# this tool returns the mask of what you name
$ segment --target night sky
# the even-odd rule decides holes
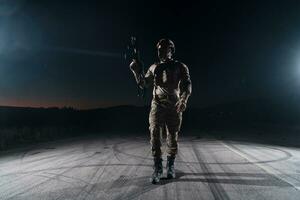
[[[258,98],[299,98],[300,76],[300,1],[245,1],[211,1],[194,3],[186,1],[119,1],[92,1],[18,0],[0,0],[0,105],[40,107],[60,107],[69,106],[82,109],[124,105],[143,105],[143,101],[136,96],[137,89],[134,79],[123,56],[130,35],[138,36],[142,59],[147,69],[157,59],[155,45],[160,38],[171,38],[176,46],[176,58],[186,64],[190,70],[193,87],[193,92],[189,102],[190,107],[204,107],[219,104]],[[151,93],[149,89],[145,105],[151,100]]]

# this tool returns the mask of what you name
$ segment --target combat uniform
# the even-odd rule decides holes
[[[176,107],[176,103],[180,101],[186,104],[191,93],[192,87],[189,71],[186,65],[178,61],[172,59],[165,62],[156,63],[150,66],[146,74],[142,73],[134,73],[138,85],[142,88],[153,85],[153,98],[151,104],[151,110],[149,116],[149,127],[151,139],[150,141],[153,158],[161,158],[162,154],[161,149],[161,134],[163,130],[166,130],[167,136],[167,152],[168,156],[176,157],[178,146],[177,140],[182,121],[182,112],[177,112]]]

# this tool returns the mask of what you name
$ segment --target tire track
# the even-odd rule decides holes
[[[208,184],[210,190],[212,194],[216,200],[228,200],[230,199],[224,188],[222,187],[220,182],[217,181],[218,180],[216,176],[213,173],[208,164],[207,166],[205,163],[204,156],[199,149],[196,148],[195,143],[193,140],[191,143],[192,144],[192,148],[198,161],[203,164],[200,164],[201,171],[207,174],[207,176],[205,176],[205,178]],[[216,181],[217,182],[212,182],[210,181],[211,179],[216,180]]]
[[[85,200],[89,196],[91,195],[93,191],[96,186],[96,183],[98,183],[100,178],[103,176],[106,171],[107,167],[108,167],[111,160],[111,158],[107,160],[102,167],[98,167],[95,171],[92,176],[92,178],[87,185],[83,187],[81,191],[74,197],[77,198]],[[83,197],[81,196],[82,192],[83,191],[88,191],[84,193],[85,195]],[[99,174],[100,169],[103,169],[101,173],[97,176],[98,172]],[[113,151],[112,153],[111,151],[111,155],[114,155]],[[109,155],[108,157],[110,157]]]
[[[184,159],[182,158],[186,157],[181,153],[180,149],[178,152],[178,158],[180,158],[183,162],[181,163],[184,163],[187,168],[188,168],[191,174],[195,177],[197,177],[197,173],[194,171],[196,170],[191,167],[189,162],[184,162]],[[176,189],[176,193],[176,195],[178,191],[182,191],[179,189],[177,189],[178,188],[178,184],[175,185]],[[195,196],[200,197],[201,197],[201,193],[200,195],[197,189],[197,195]],[[209,189],[209,186],[206,187]],[[205,184],[202,185],[206,186]],[[178,196],[177,194],[176,196]],[[184,176],[184,173],[183,174]]]
[[[24,194],[29,191],[34,189],[46,183],[48,183],[48,182],[53,180],[54,179],[55,179],[60,176],[76,168],[76,166],[72,166],[74,167],[71,167],[56,175],[51,178],[41,182],[28,188],[21,192],[15,194],[8,198],[9,199],[11,199],[17,196]],[[80,165],[89,161],[92,160],[95,154],[92,156],[87,160],[83,160],[85,161],[79,163],[79,165]],[[81,158],[83,159],[78,159],[80,160],[85,159],[87,158]]]
[[[227,143],[223,142],[223,145],[227,147],[228,149],[242,157],[248,160],[248,162],[249,162],[255,165],[264,171],[265,171],[265,173],[270,175],[271,176],[272,176],[279,181],[282,181],[288,184],[292,187],[296,189],[298,191],[300,191],[299,181],[296,178],[297,184],[295,184],[290,181],[286,180],[287,179],[281,176],[283,176],[291,178],[295,180],[295,178],[291,177],[288,175],[275,168],[268,164],[264,163],[258,163],[254,161],[257,161],[257,158],[243,150],[228,142]],[[275,173],[275,172],[279,172],[280,173]]]
[[[83,154],[84,158],[88,158],[94,156],[94,154],[91,155],[87,157],[85,151],[82,152],[82,148],[84,151],[85,149],[81,147],[74,147],[72,144],[71,149],[65,149],[64,147],[61,151],[61,149],[56,149],[55,155],[47,156],[44,158],[38,158],[34,160],[23,161],[24,157],[20,158],[20,160],[22,167],[22,172],[13,172],[4,174],[0,176],[1,177],[14,176],[18,176],[12,179],[17,179],[17,181],[19,181],[26,178],[31,176],[35,173],[41,172],[49,170],[57,170],[66,168],[68,169],[71,167],[64,167],[50,168],[35,170],[27,170],[33,168],[40,168],[43,166],[48,166],[54,164],[51,162],[56,161],[56,165],[60,160],[59,165],[63,165],[69,163],[69,161],[71,161],[75,162],[81,159],[81,158],[73,160],[74,156],[79,157]],[[1,180],[2,184],[0,186],[5,185],[7,186],[7,183],[14,184],[15,184],[16,180],[14,180],[8,179],[7,181]],[[31,150],[34,148],[32,148],[24,154],[26,154]],[[29,165],[25,167],[22,166],[25,164]],[[104,146],[106,144],[105,140],[104,142]],[[70,147],[67,146],[67,148],[70,148]],[[40,162],[41,163],[36,163],[36,162]],[[45,160],[47,161],[42,161]]]
[[[293,157],[293,156],[290,152],[274,147],[272,147],[260,145],[261,146],[253,146],[253,150],[254,149],[260,150],[260,152],[263,152],[265,155],[270,156],[267,152],[264,152],[260,149],[271,149],[275,151],[282,152],[285,156],[285,158],[280,158],[273,161],[274,162],[278,162],[287,160]],[[266,163],[266,165],[274,170],[279,172],[281,174],[285,174],[283,175],[291,179],[292,179],[297,182],[300,182],[300,179],[295,178],[295,177],[288,174],[276,168],[267,163],[273,163],[271,162],[266,162],[262,161],[258,163]],[[244,151],[242,152],[246,154],[246,155],[251,157],[256,160],[259,160],[255,158],[255,157]],[[232,143],[231,145],[233,145]]]
[[[219,166],[226,175],[227,177],[231,177],[232,175],[236,178],[238,179],[241,184],[247,185],[247,180],[241,178],[241,176],[237,173],[235,172],[227,165],[220,164]],[[255,189],[251,187],[247,187],[247,189],[250,191],[247,193],[254,194],[255,194],[255,198],[260,197],[257,199],[267,199],[264,196]],[[218,162],[218,157],[215,156],[217,155],[211,154],[213,155],[212,157],[217,164]],[[233,187],[236,189],[237,193],[240,191],[235,188],[237,187]],[[224,146],[221,142],[220,144],[222,144]],[[243,192],[244,194],[244,189]],[[251,164],[250,162],[249,164]],[[246,194],[245,196],[247,196]]]
[[[12,186],[16,185],[16,183],[16,182],[20,182],[29,177],[32,176],[36,175],[36,173],[44,171],[48,169],[42,169],[44,170],[40,170],[33,172],[25,173],[27,172],[16,172],[9,174],[12,175],[17,175],[16,177],[13,177],[13,180],[8,179],[7,181],[1,181],[2,183],[0,187],[5,186],[8,188],[12,188],[12,190],[16,189]],[[74,154],[72,157],[71,155],[68,159],[62,160],[59,161],[61,162],[56,162],[56,164],[65,163],[66,163],[74,159]],[[48,163],[44,163],[44,165],[48,165]],[[26,167],[26,169],[30,168],[30,166],[28,167]],[[22,175],[19,176],[19,174],[20,174]],[[17,185],[18,187],[20,184]],[[86,158],[86,157],[87,156],[83,157]],[[39,167],[41,166],[40,164]]]
[[[130,187],[126,187],[128,188],[122,193],[124,194],[116,198],[116,200],[132,200],[136,198],[137,198],[144,193],[153,189],[152,185],[150,185],[149,181],[147,183],[146,181],[148,180],[141,179],[141,177],[136,180],[137,179],[132,179],[132,185],[135,184],[139,186],[138,189],[130,192],[128,192],[130,189]],[[148,160],[151,153],[150,149],[149,148],[146,152],[144,159],[142,159],[139,163],[136,168],[132,168],[131,171],[135,170],[135,174],[138,174],[140,171],[144,163]],[[123,184],[127,183],[127,181],[124,181]],[[117,145],[115,149],[119,149]],[[136,181],[139,180],[140,182],[140,183]],[[149,184],[150,186],[149,188]],[[149,176],[150,178],[150,175]]]
[[[89,196],[90,196],[92,191],[94,187],[94,184],[92,184],[93,180],[97,177],[96,176],[100,170],[101,169],[103,168],[103,170],[97,179],[96,183],[97,183],[99,179],[104,173],[106,169],[107,165],[110,161],[111,159],[110,156],[111,155],[114,155],[113,151],[111,154],[108,154],[107,158],[110,158],[110,159],[107,159],[103,165],[99,165],[97,162],[97,167],[92,176],[92,177],[89,182],[87,182],[85,186],[83,186],[79,192],[74,196],[74,200],[76,198],[85,199]],[[107,145],[107,140],[103,140],[104,148],[105,149],[109,150],[106,148],[108,144]],[[85,146],[86,148],[88,147],[86,146]],[[84,195],[83,193],[84,191]],[[82,196],[83,194],[83,198]]]
[[[49,168],[37,170],[26,171],[28,169],[32,168],[32,166],[29,166],[21,170],[23,172],[12,172],[8,174],[2,176],[0,177],[6,176],[17,175],[21,174],[22,175],[15,177],[18,179],[13,181],[9,180],[6,182],[2,182],[2,183],[0,186],[0,187],[4,185],[7,186],[8,186],[7,182],[8,183],[11,185],[15,184],[15,181],[20,181],[37,173],[49,170]],[[80,160],[82,159],[86,159],[95,155],[86,156],[83,152],[84,157],[83,158],[79,158],[74,160],[74,157],[78,157],[80,155],[73,154],[75,155],[70,156],[67,158],[60,158],[59,156],[59,161],[56,161],[56,164],[62,165],[63,164],[69,163],[71,161],[75,162]],[[49,161],[45,163],[41,163],[40,165],[36,166],[33,167],[37,168],[35,167],[40,167],[44,165],[48,166],[50,161]],[[57,170],[60,168],[54,168],[51,170]],[[51,161],[55,161],[55,159],[51,159]],[[65,167],[65,168],[69,169],[71,167]],[[23,170],[25,169],[25,171],[24,172]]]

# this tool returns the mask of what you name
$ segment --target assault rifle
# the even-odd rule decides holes
[[[132,61],[134,59],[141,63],[141,72],[144,73],[144,66],[140,58],[140,53],[138,47],[137,38],[131,35],[129,44],[127,45],[126,52],[124,56],[125,60],[129,62],[128,63]],[[145,94],[145,89],[138,86],[137,89],[138,97],[143,98],[144,98]]]

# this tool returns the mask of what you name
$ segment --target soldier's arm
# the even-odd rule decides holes
[[[146,74],[144,72],[142,69],[142,63],[137,60],[133,60],[131,64],[130,63],[130,68],[134,75],[135,79],[137,83],[140,88],[145,88],[151,86],[153,83],[153,78],[154,78],[153,74],[153,70],[155,66],[156,65],[151,65]]]
[[[188,67],[185,64],[181,63],[181,73],[180,86],[180,101],[184,103],[185,104],[187,103],[188,99],[190,96],[192,92],[192,84],[190,76]]]

